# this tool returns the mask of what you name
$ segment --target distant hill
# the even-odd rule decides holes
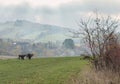
[[[70,38],[69,37],[65,36],[69,33],[67,28],[57,26],[45,24],[34,23],[29,21],[23,20],[17,20],[15,21],[8,22],[2,23],[0,23],[0,38],[7,38],[15,40],[26,40],[24,39],[35,41],[33,42],[37,42],[41,41],[39,42],[55,41],[62,41],[66,38]]]

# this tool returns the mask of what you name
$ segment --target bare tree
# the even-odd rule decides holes
[[[112,62],[111,58],[109,57],[107,57],[113,55],[114,56],[115,51],[116,51],[120,50],[120,48],[118,48],[116,47],[116,50],[111,47],[111,46],[115,45],[114,46],[119,46],[118,41],[118,36],[116,31],[119,26],[119,19],[117,18],[113,18],[109,16],[102,16],[100,13],[96,12],[95,12],[93,16],[94,17],[90,16],[90,17],[86,19],[84,18],[85,19],[80,19],[79,24],[78,22],[79,28],[79,30],[77,31],[70,31],[73,35],[73,37],[80,38],[82,37],[83,41],[84,39],[85,44],[88,44],[93,57],[93,62],[96,68],[98,67],[100,67],[98,68],[103,67],[103,63],[105,63],[106,67],[108,64],[108,60],[110,64],[111,61]],[[112,51],[113,53],[111,53],[111,49],[112,49]],[[110,53],[111,55],[109,55]],[[114,50],[114,52],[113,51]]]
[[[92,18],[91,16],[87,19],[80,19],[79,24],[78,22],[79,27],[79,31],[70,31],[73,35],[73,37],[78,37],[76,38],[82,37],[83,37],[83,38],[85,42],[86,43],[88,44],[91,52],[94,59],[99,56],[99,57],[104,56],[104,55],[106,51],[106,46],[110,44],[108,44],[109,42],[109,38],[110,40],[111,36],[114,36],[116,32],[116,28],[118,28],[119,22],[119,20],[117,19],[113,19],[109,16],[102,16],[98,13],[96,12]]]

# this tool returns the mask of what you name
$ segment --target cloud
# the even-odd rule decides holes
[[[17,5],[24,3],[28,3],[29,4],[33,7],[42,6],[53,6],[51,7],[59,6],[61,4],[67,3],[73,1],[73,0],[0,0],[0,5],[6,6]],[[75,1],[77,0],[74,0]]]
[[[46,24],[53,24],[62,26],[71,27],[76,27],[76,20],[78,20],[85,15],[86,15],[92,11],[97,8],[97,9],[106,14],[113,15],[120,15],[120,5],[120,1],[116,0],[73,0],[43,0],[45,1],[37,0],[20,0],[14,1],[16,0],[11,0],[8,2],[7,2],[8,0],[0,0],[0,5],[2,2],[2,5],[0,7],[0,21],[4,22],[5,21],[9,21],[13,20],[22,19],[33,21]],[[54,2],[54,3],[51,2],[55,1]]]
[[[119,13],[120,9],[120,4],[119,6],[120,2],[119,0],[82,0],[82,3],[81,3],[78,1],[76,1],[74,2],[61,5],[61,8],[66,12],[75,12],[80,11],[78,12],[82,11],[80,12],[86,12],[91,11],[95,9],[99,9],[101,11],[105,13],[111,13],[111,14],[115,13]]]

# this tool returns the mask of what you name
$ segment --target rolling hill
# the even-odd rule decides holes
[[[24,20],[17,20],[15,21],[11,21],[3,23],[0,23],[0,38],[7,38],[15,40],[31,40],[35,42],[39,42],[40,40],[40,42],[55,41],[62,41],[66,38],[69,38],[66,35],[68,34],[68,30],[67,28],[51,25],[45,24],[41,24],[28,21]]]

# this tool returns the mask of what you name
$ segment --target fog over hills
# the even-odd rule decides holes
[[[8,39],[7,38],[15,40],[31,40],[35,42],[40,42],[55,41],[62,41],[66,38],[70,38],[69,37],[65,36],[69,33],[67,28],[57,26],[53,25],[43,24],[36,23],[24,20],[17,20],[15,21],[11,21],[3,23],[0,23],[0,38],[4,38]]]

